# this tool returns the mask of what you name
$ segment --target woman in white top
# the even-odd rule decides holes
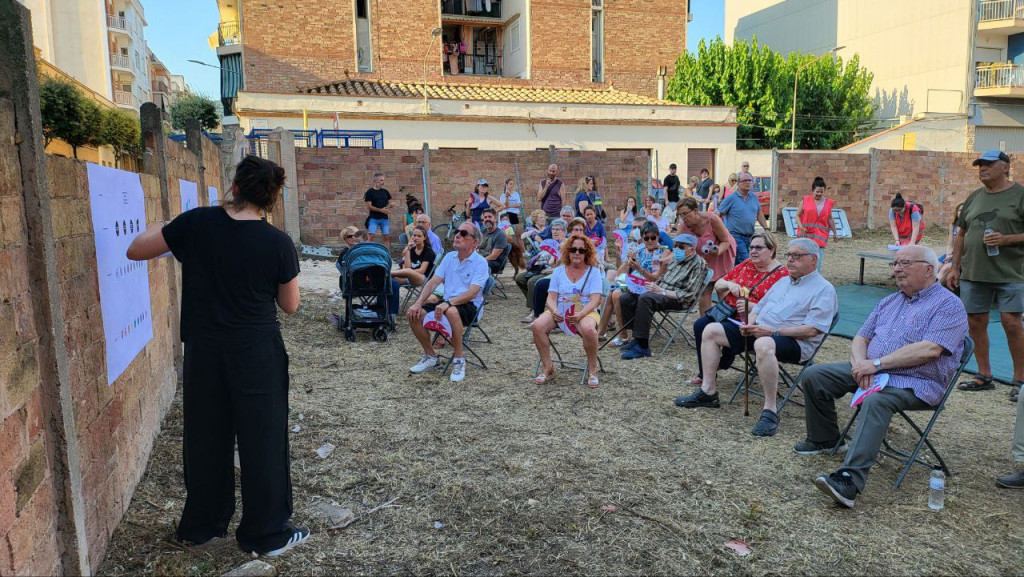
[[[554,369],[551,357],[549,333],[556,329],[581,336],[586,354],[589,375],[588,386],[593,388],[598,386],[597,365],[597,352],[598,348],[597,329],[599,318],[597,310],[602,300],[602,272],[597,266],[596,250],[590,239],[582,235],[573,235],[562,247],[560,265],[552,273],[545,310],[532,324],[535,345],[541,358],[541,368],[535,379],[536,384],[543,384],[553,377]]]
[[[519,224],[522,205],[521,195],[518,191],[514,190],[514,179],[510,178],[506,180],[504,190],[499,199],[499,203],[505,207],[505,213],[508,214],[510,224],[515,228]]]

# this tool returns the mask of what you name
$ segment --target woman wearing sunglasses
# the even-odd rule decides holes
[[[545,311],[532,324],[535,344],[541,359],[541,369],[534,379],[537,385],[543,384],[551,379],[555,373],[551,357],[549,333],[557,328],[571,334],[582,336],[589,374],[588,386],[592,388],[599,386],[597,359],[597,326],[599,319],[597,311],[602,299],[602,271],[598,268],[596,250],[590,239],[582,235],[573,235],[562,247],[560,265],[554,270],[548,290]]]
[[[616,275],[620,277],[629,274],[641,277],[645,280],[651,282],[658,280],[663,272],[660,266],[660,257],[662,250],[658,228],[655,223],[648,221],[641,227],[641,235],[642,245],[631,244],[627,249],[626,259],[616,271]],[[612,290],[610,294],[611,307],[606,306],[602,315],[598,333],[603,337],[610,320],[611,312],[621,324],[622,315],[619,302],[624,288]],[[630,340],[630,332],[627,327],[610,343],[617,347]]]

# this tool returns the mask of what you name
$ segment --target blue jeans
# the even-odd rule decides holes
[[[368,234],[372,234],[379,233],[385,236],[388,236],[390,232],[390,222],[388,218],[378,218],[370,217],[368,220],[367,230]]]
[[[735,240],[737,245],[735,264],[741,263],[749,258],[749,246],[752,235],[745,235],[737,233],[731,233]]]

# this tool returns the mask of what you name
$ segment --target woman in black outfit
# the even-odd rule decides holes
[[[308,539],[309,529],[291,525],[292,497],[288,443],[288,361],[277,318],[277,307],[289,314],[296,312],[299,302],[297,254],[289,237],[260,218],[263,212],[271,212],[284,183],[284,169],[271,162],[250,155],[238,165],[232,188],[234,199],[219,207],[196,208],[180,215],[165,226],[153,225],[135,239],[126,254],[132,260],[149,260],[170,251],[182,265],[181,338],[184,344],[183,387],[184,436],[183,457],[187,497],[177,532],[179,540],[197,545],[225,536],[235,508],[233,455],[236,436],[241,468],[242,516],[235,537],[243,551],[275,556]]]

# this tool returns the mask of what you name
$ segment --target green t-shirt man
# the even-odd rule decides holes
[[[963,236],[963,253],[961,259],[961,279],[969,281],[995,283],[1024,283],[1024,243],[998,247],[1000,253],[996,256],[989,256],[983,240],[985,228],[989,228],[1004,235],[1024,234],[1024,186],[1016,182],[1008,189],[991,194],[983,187],[976,190],[966,200],[956,223]]]

